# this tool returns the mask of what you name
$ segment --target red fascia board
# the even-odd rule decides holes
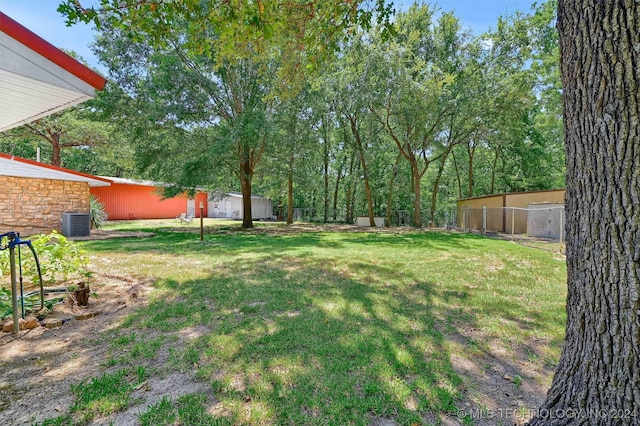
[[[0,30],[6,34],[32,50],[56,64],[83,81],[89,84],[98,90],[103,90],[106,84],[106,79],[51,44],[0,11]]]
[[[79,176],[94,180],[102,181],[111,184],[112,182],[111,180],[104,178],[84,173],[72,170],[43,163],[3,153],[0,153],[0,158],[4,158],[9,160],[16,161],[26,164],[44,168],[56,171],[62,172]]]

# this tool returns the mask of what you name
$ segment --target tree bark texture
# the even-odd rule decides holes
[[[528,425],[640,425],[640,96],[640,2],[636,0],[559,0],[558,27],[560,39],[567,169],[566,188],[568,290],[566,340],[553,382],[540,412],[530,421]]]
[[[61,148],[58,137],[52,137],[50,140],[51,146],[52,146],[51,165],[61,167]]]

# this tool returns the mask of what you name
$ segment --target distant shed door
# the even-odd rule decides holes
[[[195,217],[195,200],[191,199],[190,199],[188,200],[187,201],[187,215],[190,215]]]

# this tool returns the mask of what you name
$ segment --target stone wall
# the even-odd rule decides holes
[[[90,196],[89,187],[86,182],[79,182],[45,179],[0,176],[0,233],[11,231],[19,232],[22,236],[26,236],[43,233],[48,233],[54,230],[61,231],[61,225],[62,213],[88,213],[90,209]]]

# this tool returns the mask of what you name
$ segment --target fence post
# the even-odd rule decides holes
[[[486,214],[487,210],[486,205],[483,205],[482,210],[482,233],[483,235],[486,234],[486,227],[487,223],[486,218]]]
[[[15,246],[9,246],[10,260],[11,287],[12,301],[12,305],[13,329],[13,333],[16,334],[19,332],[19,318],[17,294],[17,282],[16,265]]]
[[[515,235],[515,222],[514,218],[515,214],[515,209],[513,208],[511,208],[512,213],[511,224],[511,228],[512,240],[516,239],[515,238],[514,233]]]

